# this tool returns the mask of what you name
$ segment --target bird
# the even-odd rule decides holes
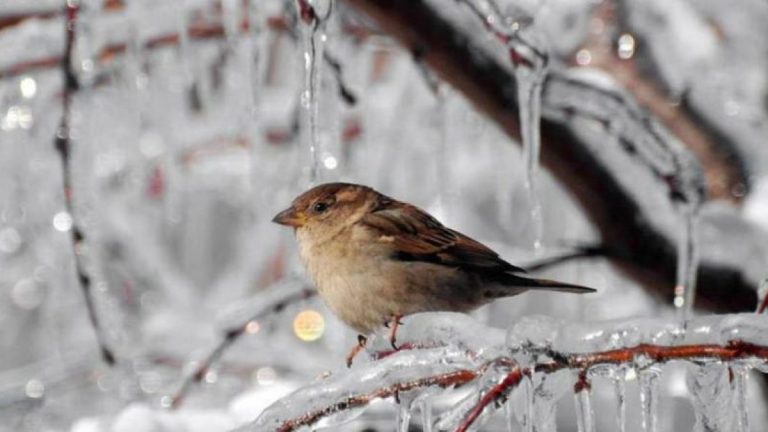
[[[318,185],[297,196],[288,208],[278,213],[271,221],[294,229],[300,257],[321,298],[335,315],[360,334],[357,345],[347,357],[347,366],[364,346],[368,336],[383,325],[390,326],[390,341],[396,350],[396,331],[402,317],[420,312],[437,311],[468,312],[499,298],[518,295],[527,291],[546,290],[580,294],[594,292],[593,288],[562,282],[525,276],[525,270],[509,263],[487,246],[455,230],[445,226],[427,212],[411,204],[396,200],[365,185],[336,182]]]

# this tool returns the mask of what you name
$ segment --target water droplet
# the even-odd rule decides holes
[[[331,155],[327,155],[323,160],[323,163],[326,169],[331,170],[332,170],[336,169],[338,165],[338,161],[335,157]]]
[[[41,286],[32,279],[20,279],[14,286],[11,293],[11,296],[14,302],[19,308],[29,310],[35,309],[42,303],[43,297],[43,290]]]
[[[22,244],[22,240],[19,233],[16,229],[8,227],[0,230],[0,251],[8,254],[12,254],[18,251]]]
[[[168,408],[172,407],[173,403],[173,399],[170,395],[166,395],[160,398],[160,406],[163,408]]]
[[[617,53],[620,59],[628,59],[632,58],[635,52],[635,46],[636,48],[635,40],[633,36],[629,34],[622,34],[618,40],[618,46]]]
[[[250,321],[246,324],[245,328],[245,332],[252,335],[258,333],[259,329],[260,331],[260,326],[258,322],[256,321]]]
[[[27,99],[33,98],[36,94],[37,90],[37,86],[36,82],[33,78],[29,77],[25,77],[21,79],[19,86],[22,96]]]
[[[0,119],[0,129],[7,131],[19,129],[30,129],[33,123],[33,116],[29,107],[23,106],[10,106],[5,116]]]
[[[588,65],[590,64],[592,60],[592,56],[590,51],[586,49],[582,49],[577,52],[576,56],[576,60],[577,64],[584,66],[584,65]]]
[[[45,392],[45,386],[40,380],[36,379],[30,379],[26,384],[25,389],[25,393],[29,398],[38,399],[43,397]]]
[[[85,72],[89,72],[93,71],[94,67],[94,62],[90,59],[85,59],[81,61],[81,69]]]
[[[144,393],[151,394],[157,393],[161,387],[161,378],[159,374],[155,373],[145,373],[140,375],[139,380],[139,385],[141,389]]]
[[[62,211],[55,214],[53,220],[53,225],[56,230],[63,232],[67,232],[72,228],[73,222],[71,215],[67,211]]]
[[[205,373],[204,381],[209,384],[212,384],[218,381],[218,379],[219,375],[217,371],[213,370],[208,370],[206,374]]]
[[[273,368],[269,367],[264,367],[257,369],[254,375],[256,383],[260,385],[267,386],[272,384],[276,381],[277,377],[277,373]]]
[[[324,317],[318,312],[314,310],[305,310],[297,314],[294,320],[293,325],[295,335],[301,340],[307,342],[318,340],[324,334],[325,326]]]

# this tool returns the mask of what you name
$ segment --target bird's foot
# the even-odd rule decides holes
[[[367,338],[363,335],[358,335],[358,342],[349,352],[346,357],[346,363],[348,368],[350,368],[352,364],[353,360],[359,353],[359,352],[363,350],[367,343]]]
[[[394,350],[398,351],[399,347],[396,344],[396,333],[399,326],[403,324],[401,321],[402,315],[393,315],[392,318],[384,323],[384,327],[390,328],[389,338],[388,338]]]

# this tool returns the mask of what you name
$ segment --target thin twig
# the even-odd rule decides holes
[[[171,398],[169,407],[174,409],[179,407],[191,389],[193,385],[200,383],[209,371],[212,365],[219,361],[228,348],[234,344],[237,340],[247,332],[250,324],[266,317],[280,312],[290,305],[307,299],[316,295],[316,291],[306,288],[294,294],[283,298],[266,308],[259,311],[240,324],[224,331],[221,340],[198,365],[193,372],[184,379],[176,393]]]
[[[62,114],[59,127],[54,140],[55,147],[60,157],[62,168],[62,182],[65,207],[72,221],[71,231],[71,243],[77,279],[85,299],[88,316],[96,337],[103,360],[111,367],[117,362],[114,353],[108,346],[105,335],[95,308],[92,289],[92,281],[84,266],[81,255],[81,249],[85,239],[84,232],[75,215],[73,202],[72,183],[71,150],[71,107],[74,94],[79,90],[79,83],[73,67],[73,48],[75,41],[79,5],[74,1],[66,1],[65,37],[65,51],[60,63],[63,75],[64,89],[62,96]]]
[[[603,257],[617,258],[610,255],[606,248],[600,245],[585,245],[575,247],[573,251],[566,252],[559,255],[539,259],[529,264],[523,266],[526,270],[531,272],[544,270],[548,268],[560,265],[577,259]]]
[[[5,79],[28,73],[49,69],[61,63],[63,59],[56,56],[29,60],[14,64],[4,70],[0,70],[0,79]],[[323,55],[323,60],[330,69],[339,89],[339,96],[348,105],[355,105],[358,98],[354,91],[346,84],[343,75],[343,67],[338,59],[332,54],[326,51]],[[199,18],[189,25],[188,34],[190,40],[199,40],[220,39],[225,37],[226,33],[222,23],[211,23]],[[178,33],[173,32],[156,36],[146,41],[144,47],[149,50],[178,45],[181,38]],[[98,54],[97,58],[102,62],[106,62],[125,53],[128,45],[127,41],[106,45]],[[294,41],[298,40],[294,26],[286,22],[288,18],[281,16],[266,19],[268,27],[274,30],[286,32]],[[238,30],[243,33],[247,33],[253,25],[245,16],[238,25]],[[14,17],[14,23],[39,16],[30,14],[20,17]],[[41,16],[47,18],[55,17],[54,13]],[[4,19],[0,17],[0,24]]]

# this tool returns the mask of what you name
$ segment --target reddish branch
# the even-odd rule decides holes
[[[587,371],[594,366],[613,364],[632,364],[636,358],[644,357],[657,364],[678,360],[696,361],[707,360],[730,361],[752,359],[768,360],[768,347],[745,342],[738,340],[733,340],[724,345],[704,344],[673,346],[664,346],[643,344],[633,347],[593,353],[562,355],[558,355],[556,361],[538,364],[534,368],[536,372],[549,373],[564,369],[579,371],[579,377],[574,387],[574,392],[589,390],[591,386],[587,377]],[[464,419],[455,432],[465,432],[474,423],[485,408],[494,402],[505,400],[509,394],[520,382],[527,370],[516,367],[509,371],[503,380],[486,393]]]
[[[504,378],[500,383],[491,388],[488,392],[483,395],[478,404],[473,407],[464,419],[457,429],[457,432],[464,432],[474,423],[487,406],[496,401],[506,398],[510,391],[519,385],[525,375],[530,374],[530,369],[522,369],[518,367],[514,367]]]
[[[575,392],[591,390],[587,372],[592,367],[611,364],[617,365],[622,364],[632,365],[635,359],[642,356],[657,364],[678,360],[696,361],[707,360],[731,361],[750,359],[757,359],[768,361],[768,347],[736,340],[723,345],[700,344],[696,345],[664,346],[644,344],[633,347],[599,352],[578,354],[553,354],[554,360],[538,363],[531,368],[520,368],[509,358],[503,357],[486,363],[474,370],[464,369],[448,373],[397,383],[365,393],[353,394],[323,407],[311,410],[300,416],[286,420],[276,430],[283,432],[290,432],[313,424],[325,417],[341,411],[363,407],[378,399],[391,397],[396,398],[398,393],[436,386],[443,388],[462,385],[472,382],[479,378],[493,365],[502,365],[510,369],[500,381],[481,396],[477,404],[466,413],[456,432],[465,432],[471,427],[488,407],[506,400],[511,392],[522,382],[523,378],[534,373],[549,374],[565,369],[579,371],[579,377],[574,388]]]
[[[394,397],[400,393],[417,389],[437,386],[444,388],[463,385],[474,380],[483,373],[487,366],[483,366],[477,370],[464,369],[439,375],[425,377],[410,381],[397,383],[387,387],[380,388],[368,393],[352,395],[325,407],[308,412],[301,416],[284,421],[276,430],[280,432],[288,432],[297,430],[303,426],[311,425],[325,417],[339,411],[348,410],[365,406],[377,399]]]

